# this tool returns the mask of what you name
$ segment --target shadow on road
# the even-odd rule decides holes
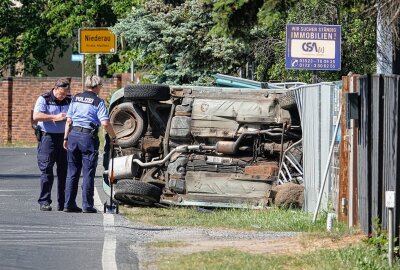
[[[0,178],[23,178],[21,179],[35,178],[40,177],[40,174],[0,174]]]

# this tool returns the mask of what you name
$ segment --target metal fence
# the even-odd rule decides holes
[[[400,173],[400,163],[398,157],[400,152],[399,133],[400,126],[399,121],[400,112],[399,103],[399,76],[381,75],[374,75],[370,76],[364,76],[359,78],[359,116],[357,169],[358,173],[358,189],[359,221],[361,228],[364,232],[369,234],[373,233],[373,228],[374,224],[377,219],[382,223],[382,229],[388,229],[388,213],[385,207],[385,191],[395,191],[396,195],[394,213],[394,221],[395,235],[399,236],[399,231],[400,189],[399,181]]]
[[[339,102],[341,83],[324,83],[302,86],[295,90],[294,89],[300,115],[303,135],[303,163],[304,177],[305,199],[305,211],[312,212],[317,208],[318,195],[322,186],[324,170],[328,161],[331,140],[337,140],[333,135],[336,122],[339,110]],[[336,190],[337,174],[337,161],[331,163],[331,174],[328,175],[327,183],[325,186],[320,209],[324,210],[328,210],[328,202],[338,199],[332,195],[332,190]],[[337,205],[334,201],[331,205]],[[337,159],[337,155],[332,156]]]
[[[372,190],[371,181],[371,158],[372,140],[371,133],[372,127],[371,114],[372,116],[371,107],[371,93],[372,95],[370,77],[361,77],[359,80],[359,91],[358,91],[360,98],[360,117],[358,135],[358,161],[357,165],[358,177],[358,188],[359,210],[359,218],[361,227],[365,232],[370,231],[371,219],[371,194]]]

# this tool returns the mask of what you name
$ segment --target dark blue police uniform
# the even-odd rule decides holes
[[[41,191],[38,201],[40,205],[50,205],[52,201],[51,198],[51,192],[54,180],[53,168],[55,163],[57,164],[57,174],[58,182],[57,191],[58,189],[57,199],[59,208],[63,207],[65,200],[65,187],[67,171],[67,153],[63,146],[63,138],[66,121],[59,121],[55,122],[51,121],[39,121],[38,124],[42,132],[42,136],[38,144],[38,153],[37,157],[38,161],[38,166],[41,172]],[[52,91],[40,96],[37,100],[34,108],[34,112],[38,112],[55,115],[61,113],[67,113],[71,101],[71,97],[67,96],[64,100],[60,101],[56,99]]]
[[[78,184],[81,171],[83,168],[82,197],[82,206],[84,210],[89,209],[93,209],[94,205],[94,179],[97,165],[99,144],[99,140],[97,134],[97,130],[103,120],[109,120],[108,113],[104,101],[95,93],[91,91],[86,91],[73,97],[72,102],[67,113],[67,117],[72,119],[72,128],[68,135],[68,171],[66,183],[66,199],[64,207],[67,209],[77,209],[76,199],[78,188]]]

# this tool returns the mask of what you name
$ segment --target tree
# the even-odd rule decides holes
[[[283,1],[273,0],[242,0],[238,1],[224,0],[219,1],[207,0],[214,4],[213,17],[216,23],[214,30],[229,35],[236,35],[238,32],[241,37],[246,36],[246,44],[249,48],[250,53],[248,57],[257,63],[256,75],[259,80],[299,80],[311,82],[312,75],[311,71],[295,70],[285,70],[286,27],[287,23],[310,24],[342,24],[342,70],[338,72],[319,72],[321,80],[338,80],[341,76],[351,71],[355,73],[366,73],[374,71],[375,59],[375,19],[366,15],[369,1],[363,0],[348,1],[342,0],[335,1],[327,0],[302,0],[298,1],[288,0]],[[250,5],[260,7],[256,15],[246,7]],[[245,27],[240,22],[245,19],[248,23]],[[241,14],[242,18],[238,18],[237,14]]]
[[[288,23],[315,24],[340,24],[342,27],[342,64],[341,71],[319,71],[320,80],[340,80],[341,76],[350,72],[362,74],[375,72],[375,22],[374,18],[369,18],[365,16],[365,10],[360,6],[351,6],[345,1],[341,3],[340,1],[333,2],[312,0],[314,1],[300,1],[289,10],[284,26]],[[299,80],[308,82],[312,82],[312,75],[311,71],[297,70],[285,70],[285,60],[284,56],[285,50],[285,30],[283,27],[278,41],[272,49],[276,52],[274,56],[275,61],[268,70],[268,77],[272,79]]]
[[[228,0],[206,0],[206,2],[213,5],[212,17],[215,23],[215,25],[212,30],[215,33],[221,34],[227,36],[234,37],[242,39],[246,39],[249,37],[250,31],[247,30],[251,29],[257,22],[257,16],[259,9],[263,6],[264,0],[240,0],[236,1]]]
[[[73,51],[77,53],[79,51],[78,46],[78,29],[85,27],[109,27],[115,24],[117,20],[117,13],[124,14],[131,10],[131,1],[124,0],[116,1],[107,0],[103,1],[85,1],[71,0],[67,1],[63,0],[54,0],[48,1],[48,5],[41,16],[49,21],[47,34],[53,35],[62,40],[64,44],[72,45]],[[85,71],[88,73],[95,73],[95,55],[88,55],[85,59]],[[66,47],[60,47],[60,56],[65,51]],[[114,61],[112,56],[107,58],[107,62]]]
[[[377,16],[378,16],[378,9],[382,16],[382,17],[387,18],[387,22],[389,23],[390,31],[396,44],[399,44],[400,40],[400,27],[399,29],[400,21],[400,0],[375,0],[369,2],[369,10],[372,15]]]
[[[219,35],[209,33],[215,24],[212,20],[211,5],[204,3],[200,0],[190,0],[180,4],[170,5],[158,0],[152,0],[146,2],[143,8],[138,9],[115,25],[113,31],[123,37],[132,50],[141,53],[135,61],[146,63],[150,74],[147,78],[153,82],[163,82],[171,84],[210,84],[213,80],[212,75],[219,72],[226,73],[233,73],[243,64],[246,53],[245,43]]]
[[[20,1],[21,6],[17,6],[12,2],[7,0],[0,3],[0,16],[2,19],[0,23],[0,74],[8,70],[9,75],[14,75],[21,76],[25,73],[37,75],[43,75],[42,66],[47,66],[50,70],[52,67],[52,61],[56,51],[56,48],[60,47],[60,39],[55,36],[48,35],[46,31],[42,26],[47,24],[46,20],[40,16],[45,7],[46,0],[38,0],[30,1],[26,0]]]
[[[370,11],[371,15],[377,17],[377,39],[376,43],[377,49],[377,72],[387,74],[400,74],[400,0],[374,0],[370,5]]]
[[[117,17],[121,18],[126,16],[131,11],[133,6],[138,6],[143,4],[145,0],[104,0],[100,1],[78,0],[20,0],[21,6],[16,6],[11,0],[0,1],[0,15],[2,19],[0,23],[0,73],[4,73],[5,70],[15,70],[16,76],[21,76],[25,74],[38,75],[45,75],[42,68],[53,69],[52,62],[55,57],[61,57],[67,48],[72,44],[74,51],[78,51],[77,31],[81,27],[108,27],[114,25],[117,21]],[[111,61],[115,60],[111,57],[107,58]],[[9,74],[14,76],[14,71]]]
[[[115,32],[120,35],[118,54],[102,56],[109,73],[128,71],[132,60],[138,68],[147,73],[149,82],[190,83],[208,84],[213,81],[212,75],[218,72],[237,75],[239,69],[249,63],[257,65],[256,74],[259,80],[282,79],[310,80],[312,72],[284,70],[285,37],[286,23],[342,24],[342,72],[320,72],[321,78],[327,80],[340,79],[340,76],[350,71],[357,73],[373,72],[375,64],[375,16],[367,16],[366,10],[377,10],[368,0],[296,0],[186,0],[103,0],[99,1],[79,0],[21,0],[22,7],[15,7],[11,0],[2,0],[0,4],[0,73],[14,66],[17,74],[45,75],[41,68],[46,67],[51,70],[54,57],[62,55],[67,47],[72,44],[74,53],[78,51],[77,31],[82,27],[113,27]],[[393,28],[393,39],[397,41],[400,9],[400,0],[376,0],[372,4],[380,4],[382,13]],[[89,56],[89,66],[94,70],[94,56]]]

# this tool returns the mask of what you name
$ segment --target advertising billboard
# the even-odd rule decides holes
[[[299,24],[288,24],[286,30],[286,69],[326,70],[341,70],[341,25],[321,25]]]

